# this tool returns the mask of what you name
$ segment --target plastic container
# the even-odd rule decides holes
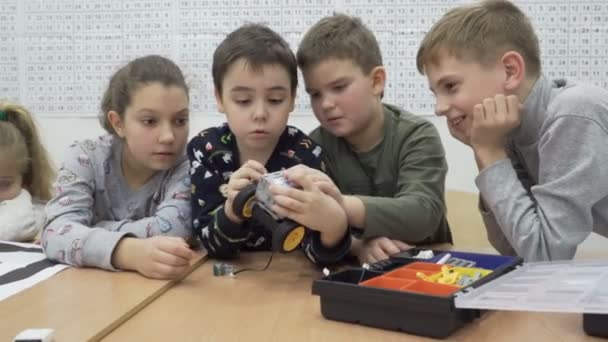
[[[322,315],[329,319],[361,324],[436,338],[446,338],[456,330],[479,316],[483,310],[508,310],[583,313],[583,330],[588,334],[600,337],[608,337],[608,285],[608,260],[595,261],[581,260],[522,264],[521,258],[514,257],[453,251],[434,251],[433,257],[424,260],[415,258],[421,250],[412,249],[393,256],[389,259],[370,265],[370,269],[355,268],[336,273],[313,282],[313,293],[320,296]],[[440,276],[451,276],[450,270],[469,276],[482,272],[483,277],[465,286],[437,283]],[[458,267],[435,264],[440,261],[452,259],[473,267]]]
[[[605,285],[608,281],[608,261],[571,260],[573,261],[549,262],[527,263],[498,279],[474,290],[465,290],[456,297],[455,301],[456,307],[503,310],[583,313],[583,329],[587,334],[602,337],[608,337],[608,289]]]
[[[417,272],[429,276],[439,273],[444,265],[432,263],[442,258],[445,252],[435,251],[432,259],[422,260],[412,257],[418,253],[418,249],[413,249],[371,266],[370,270],[355,268],[345,270],[314,281],[312,292],[320,297],[322,315],[329,319],[366,325],[385,329],[398,330],[413,334],[436,338],[444,338],[480,315],[480,311],[476,309],[459,309],[454,304],[455,295],[465,290],[475,288],[508,272],[521,263],[521,258],[476,253],[448,252],[454,257],[473,261],[476,268],[482,268],[488,272],[480,279],[464,287],[426,281],[417,276]]]

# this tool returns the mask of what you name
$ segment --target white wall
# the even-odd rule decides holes
[[[37,119],[42,131],[43,138],[47,143],[47,147],[56,165],[60,164],[66,147],[75,140],[99,136],[104,133],[96,118],[64,118],[42,117]],[[449,168],[446,184],[446,188],[452,190],[460,190],[472,192],[477,192],[474,183],[474,177],[477,171],[470,149],[458,142],[450,136],[444,119],[430,116],[426,118],[435,124],[439,131],[446,151]],[[191,117],[191,136],[207,127],[223,123],[223,115],[212,115],[203,117],[195,116]],[[317,126],[317,120],[311,116],[295,116],[290,119],[290,124],[298,127],[308,133]]]

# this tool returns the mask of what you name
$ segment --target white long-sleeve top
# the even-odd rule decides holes
[[[44,205],[33,200],[28,190],[22,189],[19,195],[13,199],[0,202],[0,240],[21,242],[33,240],[43,227],[45,219]]]

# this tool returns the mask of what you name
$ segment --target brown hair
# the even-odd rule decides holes
[[[155,82],[160,82],[164,87],[176,86],[184,89],[187,95],[189,90],[181,70],[173,61],[164,57],[156,55],[141,57],[133,60],[114,73],[104,94],[101,103],[101,114],[99,118],[102,126],[105,130],[112,134],[116,134],[107,116],[109,111],[116,111],[123,120],[126,107],[130,104],[134,91],[147,84]]]
[[[42,145],[34,119],[31,113],[21,105],[3,102],[0,102],[0,112],[2,112],[2,118],[0,121],[0,152],[3,158],[8,157],[9,160],[14,161],[17,168],[23,177],[23,186],[34,198],[45,201],[49,200],[51,196],[52,183],[55,175],[48,153],[44,146]]]
[[[229,34],[226,37],[218,46],[215,51],[213,56],[212,73],[214,85],[216,90],[221,96],[222,90],[223,80],[230,66],[238,60],[242,58],[246,60],[247,65],[255,71],[261,70],[263,66],[274,64],[284,67],[289,75],[292,95],[296,92],[298,82],[297,75],[297,65],[295,57],[287,42],[277,33],[265,25],[259,24],[245,24]]]
[[[374,68],[383,64],[382,57],[379,45],[372,31],[365,26],[360,18],[350,16],[343,14],[333,14],[335,15],[323,18],[310,28],[304,36],[298,48],[297,55],[298,64],[303,71],[321,62],[330,58],[347,59],[351,60],[367,74]]]
[[[419,48],[416,59],[418,71],[423,75],[425,65],[431,63],[436,65],[439,61],[441,53],[447,53],[452,56],[477,62],[483,65],[492,65],[504,52],[512,50],[521,54],[526,64],[526,75],[531,78],[540,75],[541,67],[539,42],[531,23],[524,13],[515,5],[509,1],[499,0],[487,0],[476,4],[457,7],[447,12],[431,29],[425,36]]]

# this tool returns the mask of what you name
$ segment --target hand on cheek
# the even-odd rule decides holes
[[[484,99],[482,103],[474,106],[473,119],[470,132],[470,142],[475,152],[478,163],[480,168],[484,168],[497,161],[507,157],[505,147],[507,136],[516,128],[520,125],[521,119],[521,105],[518,99],[515,95],[511,95],[507,96],[500,94],[490,98]]]

